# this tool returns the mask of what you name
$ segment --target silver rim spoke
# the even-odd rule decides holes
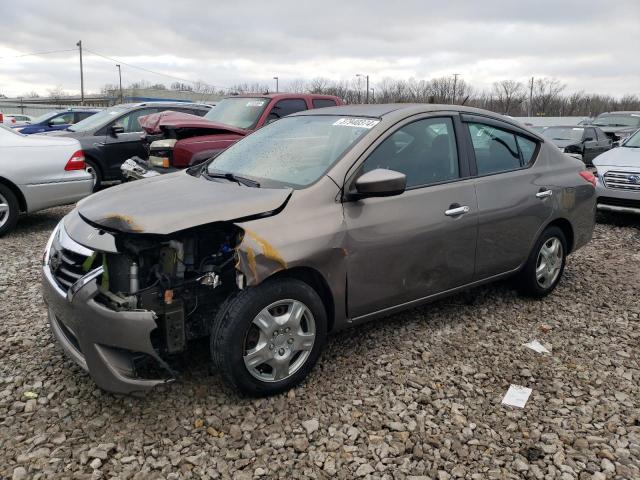
[[[9,207],[8,202],[0,193],[0,227],[4,226],[4,224],[8,221],[9,217]]]
[[[288,378],[301,368],[307,360],[313,348],[315,341],[315,321],[309,308],[303,303],[297,300],[285,299],[274,303],[261,310],[253,320],[246,337],[243,349],[243,359],[246,367],[252,376],[262,381],[269,382],[276,382]],[[253,332],[252,343],[248,339]]]

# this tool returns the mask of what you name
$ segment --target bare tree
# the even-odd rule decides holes
[[[522,104],[526,97],[526,92],[522,82],[511,80],[501,80],[503,81],[493,83],[493,87],[491,101],[495,101],[495,103],[491,109],[507,115],[514,115],[520,113]]]
[[[552,78],[539,78],[534,82],[533,95],[533,111],[534,115],[551,115],[555,112],[559,112],[560,108],[557,108],[560,106],[558,101],[562,92],[566,87],[558,79]]]

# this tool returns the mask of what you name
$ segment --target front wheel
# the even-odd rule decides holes
[[[549,227],[542,234],[536,243],[523,269],[519,274],[519,289],[524,295],[536,298],[542,298],[553,291],[561,279],[566,262],[567,246],[566,236],[559,227]]]
[[[0,237],[12,230],[15,226],[17,222],[19,211],[19,204],[14,192],[3,184],[0,184]]]
[[[268,396],[288,390],[301,382],[309,373],[317,361],[326,341],[327,329],[327,316],[323,303],[314,289],[304,282],[294,279],[276,279],[240,292],[229,300],[215,318],[211,336],[211,354],[214,363],[226,380],[243,393],[252,396]]]

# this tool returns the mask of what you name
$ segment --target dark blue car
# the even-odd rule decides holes
[[[91,116],[101,110],[97,109],[83,109],[85,108],[62,111],[51,111],[36,118],[28,125],[15,127],[17,131],[23,134],[29,134],[53,131],[58,130],[63,130],[76,123]]]

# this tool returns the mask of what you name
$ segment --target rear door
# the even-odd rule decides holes
[[[407,175],[407,190],[399,196],[363,199],[344,203],[345,222],[347,227],[348,297],[349,316],[354,318],[426,297],[469,283],[473,278],[477,229],[477,210],[474,180],[468,176],[468,165],[464,151],[456,140],[456,130],[462,127],[456,116],[440,116],[405,120],[375,144],[347,184],[347,189],[362,174],[377,168],[391,169]]]
[[[592,160],[601,152],[601,146],[598,141],[595,130],[592,126],[584,128],[583,141],[583,161],[587,164],[591,164]]]
[[[477,175],[475,183],[478,203],[478,235],[475,280],[485,279],[515,269],[522,264],[527,257],[533,241],[541,228],[551,216],[553,205],[553,192],[550,185],[544,185],[543,166],[536,166],[535,161],[540,148],[538,140],[524,131],[505,123],[479,116],[462,115],[472,149],[472,167]]]

